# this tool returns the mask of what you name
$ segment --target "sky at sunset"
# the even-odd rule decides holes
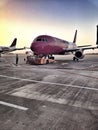
[[[0,0],[0,45],[4,45],[8,46],[16,36],[18,40],[17,45],[17,47],[30,46],[31,43],[35,37],[41,34],[45,34],[54,36],[63,39],[70,41],[74,40],[73,39],[74,33],[77,28],[78,32],[77,43],[79,45],[90,44],[95,45],[96,39],[96,26],[98,23],[98,0]]]

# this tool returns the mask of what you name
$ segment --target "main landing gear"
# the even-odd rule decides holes
[[[75,57],[73,57],[73,61],[79,61],[79,59]]]
[[[54,60],[54,56],[50,55],[48,55],[48,59],[50,59]]]

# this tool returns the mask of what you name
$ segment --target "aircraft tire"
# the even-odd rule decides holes
[[[75,59],[77,58],[73,57],[73,61],[77,60]]]
[[[74,57],[73,56],[73,61],[78,61],[78,58]]]
[[[54,57],[52,55],[51,59],[54,60]]]
[[[49,64],[49,60],[47,58],[46,63],[47,64]]]

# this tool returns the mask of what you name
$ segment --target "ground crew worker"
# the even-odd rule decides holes
[[[16,56],[16,67],[18,64],[18,59],[19,61],[18,55],[17,53]]]

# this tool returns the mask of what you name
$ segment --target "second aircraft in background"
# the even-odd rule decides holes
[[[17,38],[14,38],[14,39],[10,46],[8,47],[4,46],[0,46],[0,57],[2,53],[3,54],[8,53],[10,52],[18,50],[22,50],[26,48],[25,47],[23,48],[16,48],[17,40]]]

